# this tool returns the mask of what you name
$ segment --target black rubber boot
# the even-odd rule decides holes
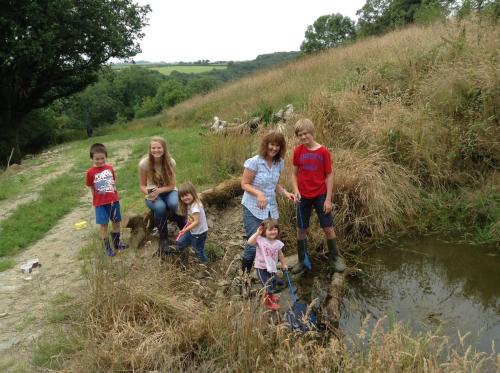
[[[304,266],[305,248],[307,244],[307,239],[302,239],[304,240],[297,240],[297,244],[298,260],[297,264],[292,267],[291,272],[293,274],[297,274],[302,272],[307,268]]]
[[[248,259],[243,258],[241,268],[244,274],[246,272],[250,273],[252,269],[253,263],[253,261]]]
[[[106,239],[103,239],[103,247],[105,251],[105,252],[108,256],[112,257],[116,255],[114,251],[112,250],[110,242],[108,238],[104,238]]]
[[[111,232],[111,236],[113,244],[115,250],[122,250],[127,248],[127,245],[120,241],[120,232]]]
[[[166,254],[168,250],[168,237],[167,220],[163,219],[155,223],[158,230],[159,236],[159,246],[157,251],[157,255],[163,258]]]
[[[346,268],[344,261],[340,256],[338,250],[336,246],[336,240],[334,239],[327,239],[327,243],[329,254],[329,262],[331,267],[334,271],[339,273],[343,272]]]

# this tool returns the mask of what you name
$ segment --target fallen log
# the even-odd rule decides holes
[[[322,322],[326,325],[327,330],[336,334],[339,329],[339,323],[341,315],[341,310],[342,298],[345,282],[347,276],[352,276],[359,272],[359,270],[354,268],[347,268],[343,273],[334,273],[329,284],[327,296],[322,304],[321,310],[322,318]]]
[[[201,192],[199,196],[203,203],[205,208],[213,206],[220,208],[224,207],[231,199],[243,193],[241,186],[241,178],[239,177],[227,180],[214,187]],[[154,219],[152,211],[148,209],[147,211],[142,214],[124,214],[123,225],[127,228],[131,229],[129,244],[130,247],[136,249],[144,245],[147,239],[148,235],[154,228]],[[166,220],[173,221],[171,214],[170,213]]]
[[[199,196],[203,203],[205,208],[213,206],[220,208],[225,206],[231,199],[244,193],[241,187],[241,178],[239,177],[227,180],[210,189],[204,191],[199,194]]]

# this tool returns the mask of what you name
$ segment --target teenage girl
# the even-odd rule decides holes
[[[264,306],[269,309],[275,311],[279,309],[279,297],[273,293],[276,283],[277,264],[280,260],[283,271],[288,269],[282,250],[284,243],[278,239],[280,230],[277,220],[271,219],[266,219],[261,224],[256,231],[248,240],[248,245],[256,245],[256,252],[254,264],[259,280],[266,288],[266,293],[264,297]]]
[[[172,211],[176,222],[180,230],[185,224],[185,220],[181,216],[177,215],[178,201],[178,194],[176,186],[176,163],[169,153],[167,149],[165,140],[160,137],[154,137],[150,139],[148,155],[139,161],[139,170],[140,190],[146,195],[145,203],[149,209],[153,210],[155,223],[160,235],[160,243],[159,252],[161,253],[168,249],[168,239],[167,220],[168,210]]]
[[[201,262],[208,262],[208,258],[205,253],[204,249],[206,238],[207,240],[208,227],[205,213],[203,206],[193,185],[191,182],[185,182],[179,188],[179,214],[183,216],[187,216],[187,224],[179,231],[179,237],[177,240],[177,246],[179,251],[182,251],[191,244]]]

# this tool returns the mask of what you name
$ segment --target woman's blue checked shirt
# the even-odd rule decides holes
[[[284,167],[284,160],[280,160],[279,162],[273,162],[271,168],[267,163],[260,155],[257,155],[245,161],[244,166],[247,169],[255,173],[255,176],[252,185],[256,188],[264,193],[267,199],[267,204],[264,209],[260,209],[257,205],[257,198],[252,194],[245,191],[241,203],[257,218],[263,220],[268,218],[270,213],[271,218],[278,219],[279,215],[276,197],[276,188],[282,171]]]

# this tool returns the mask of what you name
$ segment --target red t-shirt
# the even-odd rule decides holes
[[[92,167],[87,170],[86,179],[86,185],[93,188],[93,205],[97,207],[103,205],[110,204],[119,200],[119,198],[115,186],[115,176],[113,168],[109,165],[106,164],[101,167]]]
[[[299,193],[306,198],[313,198],[326,193],[327,189],[325,180],[328,174],[332,173],[332,163],[329,151],[326,147],[322,145],[316,150],[310,150],[302,144],[294,148],[293,161],[293,165],[298,167],[297,178]]]

